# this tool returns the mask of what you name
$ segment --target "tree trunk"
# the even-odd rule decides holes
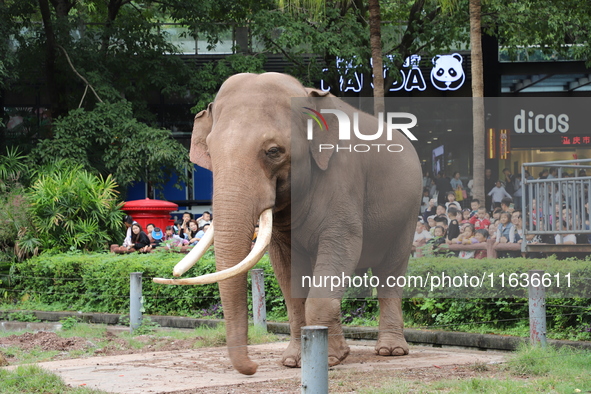
[[[473,112],[473,186],[472,193],[474,197],[484,203],[485,199],[484,182],[485,162],[485,125],[484,102],[483,59],[481,33],[481,0],[470,0],[469,4],[470,22],[471,69],[472,78]]]
[[[39,0],[40,9],[46,38],[45,49],[45,73],[47,86],[50,102],[50,108],[52,115],[54,118],[60,115],[59,105],[60,99],[59,88],[55,78],[56,73],[55,69],[57,45],[56,47],[55,33],[51,17],[51,11],[49,5],[48,0]]]
[[[384,90],[383,67],[382,55],[381,32],[381,16],[379,0],[368,0],[370,35],[370,43],[373,68],[373,84],[374,106],[374,115],[376,115],[380,112],[384,112]]]
[[[123,0],[110,0],[108,6],[107,18],[105,22],[104,29],[104,34],[102,40],[100,52],[106,56],[111,35],[111,29],[120,9],[123,4]]]
[[[48,93],[50,100],[50,104],[51,114],[53,118],[66,114],[68,110],[66,100],[67,93],[65,84],[58,83],[56,79],[58,70],[56,65],[58,46],[58,38],[62,33],[61,38],[65,34],[69,34],[69,31],[60,30],[60,25],[66,25],[58,23],[53,24],[51,11],[48,0],[38,0],[40,8],[46,38],[45,63],[45,70]],[[66,19],[75,2],[66,0],[50,0],[55,10],[55,14],[58,21]]]

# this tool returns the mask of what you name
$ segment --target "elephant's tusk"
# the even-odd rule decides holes
[[[180,276],[190,269],[202,257],[212,244],[214,239],[214,227],[212,222],[208,230],[197,244],[180,262],[176,264],[173,270],[173,275],[177,277]]]
[[[271,239],[272,229],[272,209],[267,209],[260,215],[259,231],[256,242],[251,251],[245,259],[238,264],[228,269],[221,271],[192,278],[174,279],[154,278],[153,281],[160,284],[181,285],[207,284],[221,281],[245,273],[256,265],[267,249]]]

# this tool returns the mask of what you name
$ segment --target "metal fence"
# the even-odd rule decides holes
[[[537,251],[591,251],[591,244],[563,245],[564,238],[569,235],[591,234],[590,224],[591,218],[589,207],[589,202],[591,198],[591,159],[571,160],[547,162],[525,163],[521,166],[523,224],[524,240],[521,247],[522,252]],[[533,168],[558,169],[558,176],[547,179],[527,179],[526,172],[534,174]],[[536,235],[544,240],[549,241],[548,236],[558,236],[555,244],[548,242],[529,242],[525,240],[528,235]]]

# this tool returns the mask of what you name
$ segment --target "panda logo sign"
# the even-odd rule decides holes
[[[459,54],[455,53],[450,55],[438,55],[433,58],[432,61],[434,65],[431,74],[431,81],[434,87],[440,90],[457,90],[462,86],[465,80],[465,74],[462,65],[463,57]]]

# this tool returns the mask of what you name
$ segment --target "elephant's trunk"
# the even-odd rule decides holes
[[[228,189],[227,184],[223,186],[216,184],[214,195],[213,206],[215,213],[215,244],[216,264],[218,272],[234,266],[243,260],[247,256],[251,249],[255,223],[261,212],[262,207],[252,201],[256,193],[249,193],[253,185],[242,185],[247,188],[239,188],[243,181],[238,180]],[[226,337],[228,350],[233,366],[242,374],[251,375],[256,372],[257,364],[251,361],[247,353],[248,315],[247,292],[247,279],[246,274],[241,274],[219,282],[219,287],[223,308],[226,327]]]

